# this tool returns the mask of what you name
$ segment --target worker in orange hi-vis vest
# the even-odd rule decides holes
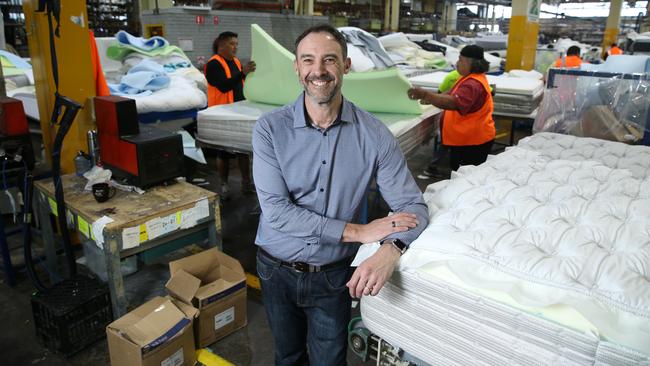
[[[238,35],[233,32],[223,32],[213,41],[213,48],[214,54],[203,68],[208,84],[208,106],[234,103],[245,99],[243,93],[244,80],[249,73],[255,71],[256,65],[253,60],[242,66],[236,55],[238,44]],[[242,194],[254,193],[255,189],[252,183],[249,167],[249,155],[240,153],[235,154],[222,150],[217,150],[217,169],[221,182],[221,196],[222,200],[228,200],[230,191],[228,186],[229,158],[237,157],[242,178]]]
[[[421,104],[430,104],[445,110],[442,119],[442,144],[449,147],[450,159],[450,169],[456,170],[463,165],[478,165],[485,162],[494,142],[496,132],[492,115],[494,108],[491,89],[486,76],[489,64],[484,58],[484,51],[480,46],[469,45],[462,48],[456,68],[461,77],[448,93],[439,94],[420,88],[412,88],[408,90],[408,96],[412,99],[419,99]]]
[[[580,56],[580,48],[577,46],[572,46],[567,50],[566,57],[562,57],[557,59],[553,67],[560,68],[578,68],[583,62]]]
[[[622,49],[618,47],[619,46],[615,43],[612,43],[611,46],[604,56],[604,57],[606,61],[607,57],[615,55],[621,55],[624,53]]]

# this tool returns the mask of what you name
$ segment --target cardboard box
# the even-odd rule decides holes
[[[199,317],[195,321],[194,328],[197,348],[204,347],[247,325],[246,312],[246,286],[245,273],[240,263],[235,259],[221,252],[216,247],[169,263],[171,277],[166,286],[170,295],[184,303],[194,305],[200,312]]]
[[[169,297],[156,297],[108,325],[106,330],[110,356],[111,366],[170,366],[183,365],[192,366],[196,362],[193,321],[198,314],[197,309],[177,301]]]

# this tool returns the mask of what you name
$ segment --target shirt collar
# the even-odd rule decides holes
[[[305,116],[306,115],[304,99],[306,94],[303,91],[296,100],[293,107],[294,113],[294,119],[293,128],[301,128],[306,127],[312,125],[306,121]],[[354,122],[354,114],[351,102],[350,102],[343,96],[342,108],[339,120],[342,122]]]

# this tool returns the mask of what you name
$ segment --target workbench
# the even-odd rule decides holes
[[[127,302],[120,265],[121,259],[138,254],[141,259],[158,256],[191,244],[200,244],[207,247],[216,246],[221,249],[221,230],[220,211],[217,194],[185,182],[178,182],[168,185],[149,188],[144,194],[117,190],[114,197],[103,203],[98,203],[94,198],[92,192],[83,190],[87,179],[73,175],[64,175],[62,181],[67,211],[68,226],[77,229],[83,241],[90,241],[102,250],[105,257],[108,282],[115,319],[127,312]],[[51,180],[42,180],[34,183],[37,212],[41,226],[46,254],[46,266],[54,282],[60,279],[56,270],[56,250],[54,236],[49,214],[56,214],[55,191]]]

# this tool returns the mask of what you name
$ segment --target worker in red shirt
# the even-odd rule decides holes
[[[460,56],[456,67],[461,77],[448,93],[439,94],[420,88],[412,88],[408,90],[408,96],[412,99],[419,99],[421,104],[430,104],[445,110],[442,119],[442,144],[449,147],[450,161],[450,169],[456,171],[461,165],[478,165],[485,162],[494,142],[496,132],[492,115],[494,109],[490,86],[485,73],[489,68],[489,64],[484,58],[484,51],[480,46],[468,45],[461,50]]]

